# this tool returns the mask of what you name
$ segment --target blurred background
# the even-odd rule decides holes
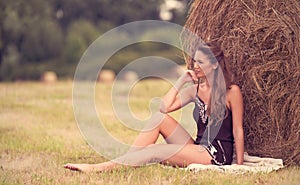
[[[134,21],[143,20],[166,20],[183,26],[186,19],[189,2],[189,0],[50,0],[46,1],[42,0],[0,0],[0,81],[10,81],[39,80],[45,71],[51,71],[55,73],[59,79],[72,79],[77,65],[82,55],[89,45],[102,34],[120,25]],[[139,43],[126,48],[114,55],[104,68],[109,69],[117,73],[128,63],[137,58],[144,56],[152,55],[166,57],[180,64],[184,63],[179,50],[167,45],[155,43]]]

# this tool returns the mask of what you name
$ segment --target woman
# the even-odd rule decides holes
[[[115,160],[97,164],[66,164],[64,167],[68,169],[86,172],[91,171],[103,172],[126,166],[138,166],[150,163],[157,162],[174,166],[185,167],[191,163],[225,165],[231,164],[233,153],[233,143],[235,142],[237,160],[237,164],[243,164],[244,143],[243,120],[243,104],[242,95],[240,89],[237,85],[231,84],[229,71],[226,65],[226,59],[217,42],[211,42],[201,45],[196,51],[192,62],[188,65],[189,69],[179,78],[175,84],[162,99],[160,110],[139,135],[133,144],[129,152]],[[169,113],[179,109],[191,102],[195,102],[195,107],[193,113],[197,125],[198,133],[195,141],[184,128],[167,113]],[[155,144],[160,133],[165,139],[168,144]],[[184,85],[191,82],[195,82],[185,88]]]

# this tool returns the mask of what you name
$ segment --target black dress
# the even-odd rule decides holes
[[[232,161],[233,151],[233,145],[234,141],[232,129],[232,114],[231,110],[227,109],[227,115],[224,119],[221,125],[214,125],[208,126],[208,117],[206,113],[206,106],[199,96],[197,91],[195,102],[195,107],[193,113],[194,118],[197,124],[197,137],[194,144],[202,145],[209,153],[212,157],[212,164],[221,165],[230,165]]]

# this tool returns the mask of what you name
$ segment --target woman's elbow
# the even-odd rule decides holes
[[[233,134],[235,138],[244,138],[244,132],[243,128],[238,128],[240,129],[235,129],[233,130]]]
[[[167,111],[165,105],[162,103],[161,102],[159,109],[160,112],[163,113],[167,113]]]
[[[159,109],[160,112],[165,114],[170,112],[170,111],[166,105],[162,103],[161,102]]]
[[[159,110],[160,112],[165,114],[169,112],[168,111],[165,107],[161,106]]]
[[[166,110],[162,109],[158,110],[162,113],[166,114],[168,112]]]

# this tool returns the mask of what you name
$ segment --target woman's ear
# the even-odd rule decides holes
[[[212,66],[214,70],[218,68],[217,67],[219,66],[219,63],[217,61],[216,63],[212,65]]]

